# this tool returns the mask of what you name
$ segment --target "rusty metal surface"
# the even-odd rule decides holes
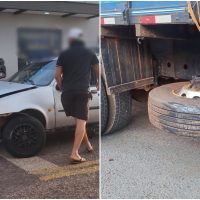
[[[191,38],[187,40],[174,40],[152,39],[146,39],[149,41],[152,54],[158,62],[158,66],[159,76],[163,76],[170,77],[178,79],[191,80],[192,76],[199,75],[200,75],[200,56],[199,58],[200,52],[200,48],[199,50],[200,43],[200,39],[195,39]]]
[[[194,38],[198,38],[199,36],[199,32],[196,27],[195,25],[181,24],[168,24],[150,25],[145,25],[137,24],[135,25],[136,29],[136,37],[155,38],[169,39],[184,40]]]
[[[132,38],[121,38],[119,33],[118,37],[114,37],[117,35],[117,31],[112,37],[108,37],[104,36],[101,40],[101,49],[103,64],[105,74],[105,78],[106,84],[108,88],[112,87],[121,86],[127,83],[126,90],[130,90],[134,87],[130,84],[134,81],[148,78],[153,77],[153,73],[152,60],[151,54],[149,52],[149,48],[147,43],[143,43],[139,45],[133,34]],[[111,33],[115,32],[113,30],[107,31],[106,31]],[[140,83],[136,86],[140,87]],[[129,29],[125,31],[130,32]]]
[[[107,93],[109,94],[116,93],[120,93],[131,89],[142,88],[146,86],[154,83],[154,78],[152,77],[148,78],[147,78],[139,80],[134,81],[127,83],[122,84],[120,85],[114,86],[107,88]]]
[[[101,42],[104,77],[107,88],[119,88],[112,91],[117,92],[125,89],[128,90],[132,89],[132,82],[155,76],[155,80],[159,77],[167,77],[186,80],[191,80],[192,76],[196,76],[200,75],[200,47],[200,33],[197,34],[193,32],[193,28],[187,29],[187,33],[190,32],[187,39],[179,40],[175,39],[151,38],[141,38],[141,44],[138,44],[134,27],[130,26],[109,26],[105,27],[102,27],[102,38]],[[179,26],[180,30],[184,32],[183,26]],[[195,37],[189,37],[189,35],[195,35]],[[123,86],[125,83],[126,87]]]
[[[135,32],[135,28],[134,27],[124,26],[110,26],[102,25],[101,30],[101,36],[102,38],[106,37],[122,39],[131,39],[136,38]]]

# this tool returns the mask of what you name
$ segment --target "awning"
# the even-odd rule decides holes
[[[79,2],[61,1],[55,2],[57,1],[0,1],[0,12],[12,13],[13,15],[26,14],[36,14],[51,15],[55,15],[63,17],[80,17],[88,19],[94,18],[99,16],[99,5],[98,1],[94,2]]]

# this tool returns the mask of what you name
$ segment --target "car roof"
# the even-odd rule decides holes
[[[33,61],[29,64],[32,64],[42,63],[49,62],[56,61],[58,58],[59,57],[56,57],[52,58],[46,58]]]

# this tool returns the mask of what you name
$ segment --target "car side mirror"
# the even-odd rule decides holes
[[[0,79],[6,78],[6,74],[4,72],[0,72]]]
[[[6,76],[6,69],[4,61],[1,57],[0,60],[0,79],[7,77]]]
[[[97,94],[97,90],[95,89],[96,90],[91,90],[92,95],[93,94]]]

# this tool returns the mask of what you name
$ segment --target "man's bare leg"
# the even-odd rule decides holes
[[[75,138],[73,147],[71,157],[70,155],[71,159],[81,159],[81,156],[79,154],[79,149],[85,134],[86,130],[86,121],[79,119],[75,118],[76,123]]]
[[[86,148],[89,150],[87,151],[92,151],[93,149],[93,148],[88,138],[87,131],[86,131],[83,138],[83,141],[86,146]]]

